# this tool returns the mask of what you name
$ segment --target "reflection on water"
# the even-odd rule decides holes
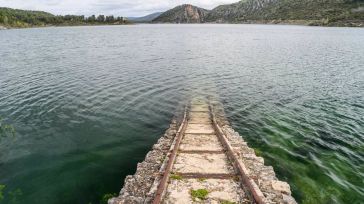
[[[364,57],[364,30],[347,28],[319,28],[291,26],[245,25],[139,25],[133,26],[77,27],[8,30],[0,32],[0,116],[4,117],[6,122],[14,125],[17,131],[17,137],[3,139],[0,143],[0,184],[6,184],[5,193],[20,188],[23,195],[18,197],[20,203],[97,203],[103,194],[120,190],[125,175],[134,173],[137,164],[168,126],[170,121],[177,109],[193,96],[213,94],[219,98],[231,123],[257,152],[263,156],[268,164],[273,165],[280,179],[290,182],[295,198],[302,203],[360,203],[364,195],[364,105]]]

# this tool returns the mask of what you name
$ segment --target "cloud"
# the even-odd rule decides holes
[[[189,3],[203,8],[210,9],[222,4],[232,3],[239,0],[0,0],[0,7],[6,7],[22,9],[36,10],[40,10],[62,15],[67,14],[87,15],[98,14],[102,14],[120,16],[143,16],[155,12],[164,11],[181,4]]]

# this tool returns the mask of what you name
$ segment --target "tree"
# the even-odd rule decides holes
[[[31,11],[15,9],[5,8],[0,7],[0,24],[3,25],[13,27],[29,27],[36,26],[59,25],[73,25],[88,24],[86,23],[92,24],[96,23],[101,24],[112,24],[116,22],[123,23],[122,17],[107,16],[101,15],[97,16],[93,15],[87,18],[82,15],[68,15],[62,16],[60,15],[56,16],[50,13],[39,11]]]
[[[123,24],[125,22],[124,17],[117,17],[116,20],[118,23]]]
[[[97,17],[97,21],[100,22],[104,22],[105,20],[105,16],[104,15],[100,15]]]
[[[8,24],[8,17],[6,16],[3,17],[3,22],[4,24]]]
[[[114,16],[107,16],[106,18],[106,22],[111,23],[115,22],[115,20]]]
[[[93,15],[87,18],[88,23],[89,22],[93,23],[97,20],[96,19],[95,15]]]

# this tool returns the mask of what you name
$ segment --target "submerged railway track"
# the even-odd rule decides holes
[[[209,198],[211,203],[251,203],[252,199],[260,203],[264,203],[262,199],[263,195],[253,182],[246,179],[246,172],[234,153],[231,146],[225,137],[216,121],[209,105],[203,101],[194,101],[186,112],[181,125],[177,133],[175,141],[171,148],[172,150],[167,167],[163,173],[163,176],[152,204],[167,203],[191,203],[195,201],[202,201]],[[249,196],[250,191],[254,196]],[[247,186],[251,186],[248,191]],[[199,193],[204,195],[198,195]]]
[[[209,203],[213,204],[250,203],[266,204],[271,203],[295,203],[294,199],[290,196],[290,192],[288,184],[277,180],[272,169],[260,164],[255,167],[255,164],[245,160],[251,157],[255,162],[262,163],[260,158],[250,151],[252,149],[245,149],[244,144],[238,138],[234,138],[229,131],[224,130],[218,123],[212,106],[204,100],[193,100],[189,107],[185,111],[183,119],[179,126],[176,126],[176,131],[173,138],[170,138],[170,144],[163,154],[159,154],[164,157],[158,167],[150,166],[155,168],[153,176],[145,175],[149,183],[141,179],[143,173],[147,174],[154,171],[148,169],[142,170],[133,177],[128,177],[119,197],[109,200],[109,204],[134,203],[171,204],[174,203],[182,204],[187,203]],[[151,155],[156,155],[160,149],[161,153],[164,149],[157,145],[151,153],[147,155],[146,162]],[[146,188],[142,192],[138,192],[138,188]],[[138,165],[139,170],[143,168]],[[255,170],[258,172],[251,172]]]

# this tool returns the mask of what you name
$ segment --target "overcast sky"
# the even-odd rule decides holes
[[[236,2],[239,0],[0,0],[0,7],[6,7],[33,10],[40,10],[50,12],[54,14],[72,14],[83,15],[102,14],[120,16],[143,16],[154,12],[165,11],[178,5],[188,3],[208,9],[212,9],[218,5]]]

